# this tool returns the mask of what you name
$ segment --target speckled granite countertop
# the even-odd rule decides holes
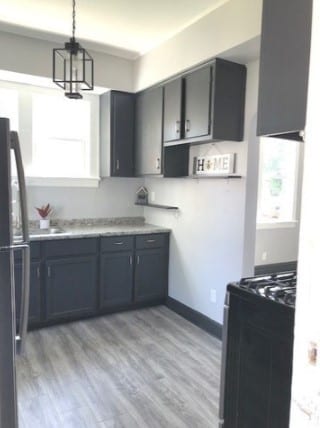
[[[59,228],[61,232],[52,234],[45,230],[42,231],[36,228],[37,224],[34,222],[30,222],[30,241],[68,239],[92,237],[110,236],[129,235],[135,235],[161,233],[170,233],[170,229],[150,224],[144,223],[144,218],[138,217],[128,218],[96,219],[77,220],[65,221],[57,220],[52,222],[51,228]],[[15,236],[15,241],[19,241],[19,236]]]

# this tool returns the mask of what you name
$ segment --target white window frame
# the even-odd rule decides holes
[[[298,212],[299,182],[301,175],[301,145],[296,143],[296,161],[295,180],[294,186],[295,190],[292,211],[292,216],[291,220],[287,221],[283,221],[282,219],[275,219],[268,221],[260,221],[258,214],[260,205],[260,201],[261,195],[260,190],[262,185],[263,177],[263,171],[261,167],[263,160],[263,152],[262,145],[263,139],[269,139],[272,137],[261,137],[259,141],[260,146],[259,155],[259,165],[258,188],[257,213],[256,227],[258,230],[269,229],[293,228],[297,227],[299,223],[298,216]],[[285,142],[288,144],[292,144],[293,142],[289,140]]]
[[[19,98],[18,103],[18,120],[19,136],[25,169],[26,181],[27,186],[52,187],[98,187],[100,182],[99,169],[100,162],[99,159],[100,154],[99,139],[99,121],[100,111],[99,95],[84,94],[83,99],[90,101],[91,109],[90,159],[89,174],[87,177],[50,177],[40,176],[36,174],[32,167],[33,157],[32,122],[32,95],[37,94],[47,95],[52,94],[52,95],[64,97],[63,90],[40,87],[32,85],[17,83],[0,81],[0,88],[17,90]]]

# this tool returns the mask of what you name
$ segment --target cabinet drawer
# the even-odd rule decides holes
[[[106,237],[101,239],[101,250],[102,252],[117,251],[124,251],[133,250],[134,240],[133,236],[115,236],[113,237]]]
[[[137,249],[158,248],[163,247],[166,245],[167,239],[167,234],[151,234],[149,235],[145,235],[137,236],[136,241],[136,247]]]
[[[69,239],[49,241],[45,242],[43,247],[44,251],[44,255],[47,257],[64,256],[75,256],[87,254],[93,254],[97,252],[97,239],[93,238],[85,238],[83,239]]]

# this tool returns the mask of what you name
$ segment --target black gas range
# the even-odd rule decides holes
[[[296,285],[297,275],[295,270],[290,272],[284,272],[267,275],[244,278],[237,284],[234,285],[264,298],[269,299],[280,304],[286,305],[295,308],[296,290]]]
[[[223,347],[221,378],[220,405],[219,415],[220,419],[219,428],[289,428],[289,420],[291,393],[293,342],[295,304],[297,271],[291,271],[245,278],[228,285],[227,289],[224,312]]]

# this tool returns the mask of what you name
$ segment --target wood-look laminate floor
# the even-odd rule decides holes
[[[19,419],[21,428],[185,428],[217,428],[220,359],[221,345],[219,341],[166,308],[161,306],[136,311],[121,313],[44,329],[29,333],[26,355],[18,358],[17,369],[19,400]]]

